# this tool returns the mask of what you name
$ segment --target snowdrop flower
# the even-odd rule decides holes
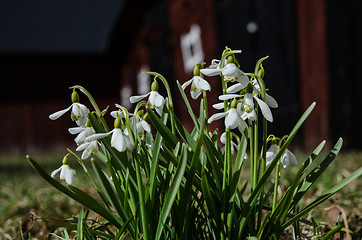
[[[73,103],[67,108],[63,110],[58,111],[48,116],[52,120],[56,120],[70,110],[71,110],[71,119],[76,122],[78,126],[83,127],[86,125],[87,121],[87,116],[89,112],[89,109],[84,105],[79,103],[79,98],[78,93],[77,93],[74,88],[72,95],[72,101]]]
[[[127,149],[132,150],[134,146],[134,142],[130,139],[127,127],[124,132],[120,127],[121,125],[121,121],[119,117],[117,117],[114,124],[114,129],[107,133],[97,133],[88,137],[84,140],[88,143],[97,142],[97,140],[107,137],[107,136],[112,135],[111,140],[111,146],[113,147],[120,152],[124,152]]]
[[[206,76],[210,76],[223,75],[226,82],[231,82],[238,81],[240,85],[246,87],[249,82],[249,78],[245,75],[243,71],[242,71],[237,67],[235,63],[231,62],[229,62],[222,68],[221,69],[219,65],[216,67],[214,66],[206,68],[200,70],[202,74]]]
[[[156,80],[155,79],[151,86],[151,91],[148,93],[143,95],[137,96],[132,96],[130,97],[130,101],[131,103],[135,103],[139,101],[148,96],[148,98],[147,105],[156,110],[156,111],[160,116],[162,113],[162,111],[164,103],[165,100],[163,96],[161,96],[158,92],[158,84]]]
[[[250,91],[254,96],[258,96],[261,95],[261,89],[259,84],[256,78],[254,78],[251,80],[252,84],[251,86],[253,87],[252,91]],[[242,91],[245,87],[245,86],[239,83],[237,83],[227,88],[226,92],[230,94],[231,94]],[[265,102],[269,107],[273,108],[277,108],[278,106],[278,104],[274,98],[266,93],[265,94]]]
[[[95,134],[95,133],[94,129],[91,126],[89,121],[88,119],[86,126],[84,127],[77,127],[69,128],[68,130],[70,134],[78,134],[76,138],[74,140],[78,146],[84,143],[86,138],[91,135]]]
[[[238,106],[239,115],[240,113],[244,119],[249,118],[247,119],[253,120],[253,118],[255,119],[254,112],[253,114],[254,104],[253,99],[255,99],[263,114],[264,118],[270,122],[273,122],[273,117],[271,111],[269,107],[264,101],[260,99],[256,96],[250,93],[247,93],[243,95],[235,94],[228,94],[219,96],[220,101],[221,100],[228,100],[234,98],[242,98],[241,102],[245,105],[243,105]]]
[[[244,132],[245,128],[247,128],[247,124],[245,122],[238,113],[237,109],[236,108],[237,102],[235,98],[231,103],[230,105],[230,109],[229,110],[225,112],[217,113],[211,116],[208,120],[208,122],[209,124],[214,121],[222,118],[225,117],[225,126],[229,129],[233,129],[238,128],[241,133]],[[220,105],[213,105],[218,107]]]
[[[61,180],[65,180],[68,185],[72,185],[73,183],[74,177],[76,173],[76,171],[69,166],[67,162],[67,155],[66,155],[63,160],[63,163],[61,167],[55,170],[51,173],[51,177],[54,178],[56,174],[58,174],[60,171],[60,178]]]
[[[281,158],[281,164],[282,164],[284,168],[288,167],[291,163],[297,165],[297,160],[295,156],[292,152],[287,149],[286,149],[282,155]],[[266,153],[266,166],[269,166],[272,161],[277,154],[279,149],[277,145],[278,144],[272,144]]]
[[[129,115],[133,117],[130,118],[131,122],[136,121],[136,128],[137,134],[144,135],[145,133],[146,137],[146,145],[151,149],[153,149],[153,142],[154,140],[151,132],[151,128],[149,124],[143,118],[144,114],[144,110],[139,110],[136,115],[130,113]],[[111,116],[115,118],[119,117],[122,118],[124,116],[122,111],[118,110],[119,111],[113,111],[111,112]],[[129,141],[129,149],[133,149],[132,143],[133,142]],[[129,130],[125,129],[126,136],[128,136],[128,131]]]
[[[83,151],[81,158],[83,160],[87,159],[92,153],[95,154],[97,153],[98,149],[98,144],[97,140],[89,141],[87,141],[87,138],[89,138],[88,136],[85,140],[85,142],[78,146],[76,150],[77,151]],[[91,135],[94,136],[95,134]]]
[[[239,150],[239,148],[237,144],[233,141],[231,141],[231,153],[232,155]],[[220,142],[225,145],[226,143],[226,132],[225,132],[221,134],[220,138]],[[225,151],[225,147],[224,147],[220,150],[223,152]]]
[[[211,87],[209,83],[204,79],[200,76],[200,70],[198,66],[195,66],[194,71],[194,77],[184,83],[182,86],[183,90],[184,89],[191,84],[191,88],[190,93],[192,98],[195,99],[196,99],[201,95],[202,91],[210,91],[211,89]]]
[[[278,104],[276,100],[271,96],[266,93],[265,94],[265,101],[268,106],[272,108],[278,108]],[[256,94],[260,95],[261,93],[261,89],[259,84],[257,80],[257,79],[254,78],[252,81],[254,87],[253,92],[254,96]]]

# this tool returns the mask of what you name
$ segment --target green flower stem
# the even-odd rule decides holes
[[[250,120],[249,122],[250,140],[250,160],[251,182],[251,187],[253,190],[255,186],[254,185],[254,153],[255,153],[254,148],[254,142],[255,144],[254,137],[254,125],[253,125]]]
[[[90,179],[92,183],[98,192],[100,192],[100,188],[99,190],[98,186],[91,175],[84,163],[79,157],[79,156],[69,149],[66,150],[70,153],[68,154],[70,154],[75,157],[78,162],[82,167],[83,169]]]
[[[203,91],[204,108],[204,112],[205,112],[204,116],[206,123],[205,125],[207,133],[209,132],[209,124],[207,122],[208,117],[209,119],[208,115],[208,111],[207,96],[206,91]]]
[[[276,166],[275,172],[275,176],[274,189],[273,198],[272,213],[275,211],[277,204],[278,187],[279,183],[279,175],[280,167],[280,163],[279,160]]]
[[[254,125],[254,151],[253,158],[254,156],[253,165],[254,163],[253,170],[253,181],[254,179],[253,185],[253,189],[256,185],[258,180],[258,143],[258,110],[256,107],[255,111],[256,113],[256,117],[253,123]]]
[[[84,94],[87,96],[91,104],[96,112],[98,119],[102,124],[106,132],[110,131],[109,130],[108,126],[104,118],[103,117],[102,111],[101,111],[93,97],[85,88],[79,85],[75,85],[75,86],[69,88],[72,89],[78,89]]]
[[[260,160],[259,171],[258,177],[259,175],[258,182],[263,174],[264,174],[266,165],[266,161],[267,141],[267,121],[264,117],[263,119],[263,128],[262,145],[261,162]],[[262,221],[262,210],[264,203],[264,187],[263,185],[260,195],[260,200],[259,209],[258,214],[259,212],[258,219],[258,229],[260,228],[262,224],[261,219]]]
[[[142,178],[140,170],[140,165],[139,167],[137,156],[134,155],[136,154],[133,154],[134,162],[136,170],[138,190],[139,200],[140,211],[141,217],[143,236],[144,240],[151,239],[148,227],[149,222],[147,217],[147,213],[145,205],[144,191],[144,187],[142,182]]]
[[[230,179],[231,173],[231,143],[230,130],[226,128],[226,138],[225,149],[224,162],[223,177],[222,194],[223,192],[222,199],[222,214],[221,218],[225,225],[226,226],[227,225],[228,207],[229,202],[227,194],[228,194],[227,188],[229,184],[228,181]],[[222,233],[223,235],[223,230]]]
[[[153,76],[155,76],[155,78],[159,78],[161,80],[165,87],[168,95],[169,108],[171,120],[171,124],[172,132],[173,133],[175,134],[176,130],[175,129],[175,120],[173,104],[172,95],[171,90],[167,81],[161,74],[154,72],[147,72],[147,74],[149,74]]]
[[[133,137],[132,131],[130,126],[129,115],[127,108],[126,108],[122,106],[120,106],[120,110],[121,108],[125,116],[126,126],[127,130],[128,128],[129,135],[131,142],[135,143],[134,136]]]

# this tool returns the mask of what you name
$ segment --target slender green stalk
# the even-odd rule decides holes
[[[276,208],[277,204],[278,187],[279,183],[279,175],[280,167],[280,163],[278,162],[276,166],[275,173],[274,191],[273,195],[273,199],[272,212],[274,212]]]
[[[250,159],[251,183],[251,187],[253,190],[255,186],[254,184],[255,182],[254,177],[254,165],[255,167],[254,160],[255,160],[254,153],[255,155],[254,147],[255,149],[254,143],[255,145],[254,136],[254,126],[249,120],[250,141]]]
[[[134,155],[134,162],[136,170],[137,180],[138,189],[139,201],[140,210],[142,226],[143,236],[144,240],[151,239],[148,226],[149,222],[148,220],[147,213],[144,200],[145,200],[144,195],[144,190],[143,192],[144,187],[142,182],[142,178],[141,174],[140,169],[137,158]]]
[[[206,123],[207,121],[208,117],[209,119],[208,115],[208,111],[207,96],[206,91],[203,91],[204,108],[204,113]],[[209,124],[205,124],[206,130],[208,133],[209,131]]]
[[[155,72],[146,72],[149,74],[155,76],[155,78],[160,78],[165,87],[168,95],[169,108],[171,121],[171,125],[172,133],[176,134],[174,133],[176,132],[175,128],[175,124],[174,107],[172,97],[172,93],[169,85],[167,80],[160,74]]]
[[[254,147],[253,152],[254,150],[253,159],[254,157],[253,164],[254,164],[253,169],[253,184],[252,182],[253,187],[255,187],[259,178],[258,175],[258,160],[259,162],[258,153],[258,116],[258,110],[256,107],[255,111],[256,113],[256,117],[253,123],[254,125]]]
[[[340,224],[336,226],[324,236],[321,240],[327,240],[334,236],[336,233],[340,232],[343,227],[343,224]]]

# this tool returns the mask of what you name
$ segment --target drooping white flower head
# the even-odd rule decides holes
[[[233,99],[233,101],[229,110],[225,112],[217,113],[211,116],[208,120],[208,122],[209,124],[216,120],[220,119],[224,117],[225,117],[225,126],[229,129],[233,129],[238,128],[241,133],[244,132],[245,128],[247,128],[247,124],[245,122],[238,113],[237,109],[235,108],[237,103]],[[220,106],[218,103],[217,105],[213,105],[217,108],[221,107]]]
[[[239,148],[237,144],[233,141],[231,141],[231,153],[232,155],[238,152]],[[226,143],[226,132],[225,132],[221,134],[220,138],[220,142],[225,145]],[[220,150],[223,152],[225,151],[225,146]]]
[[[60,172],[60,178],[61,180],[65,180],[68,185],[72,185],[74,180],[74,176],[76,175],[76,171],[70,167],[70,166],[66,164],[67,165],[63,165],[59,168],[55,170],[51,173],[51,177],[54,178],[56,174]]]
[[[67,108],[63,110],[58,111],[48,116],[52,120],[56,120],[70,110],[71,110],[71,119],[76,122],[79,127],[84,127],[87,123],[87,116],[90,111],[89,110],[85,105],[79,103],[79,98],[78,93],[77,93],[74,88],[72,95],[72,101],[73,103]]]
[[[240,105],[238,107],[239,114],[242,114],[243,119],[249,118],[251,121],[254,116],[253,112],[252,112],[254,108],[254,104],[253,99],[255,99],[257,103],[260,108],[265,119],[266,119],[270,122],[273,122],[273,117],[270,109],[268,105],[263,101],[256,96],[250,93],[247,93],[242,95],[236,94],[227,94],[219,96],[219,100],[228,100],[234,98],[242,98],[240,102],[245,105]],[[241,112],[244,110],[248,110],[243,113]]]
[[[84,160],[88,158],[92,153],[95,154],[98,152],[98,142],[96,141],[97,140],[88,142],[86,138],[84,143],[77,147],[76,151],[83,151],[82,154],[81,159]],[[95,134],[91,135],[94,136]]]
[[[194,76],[194,77],[187,81],[182,85],[183,90],[184,89],[191,84],[191,88],[190,93],[192,98],[195,99],[196,99],[201,95],[202,91],[209,91],[211,90],[211,86],[210,85],[206,80],[199,76]]]
[[[68,161],[67,157],[69,154],[63,158],[62,165],[61,167],[55,170],[51,173],[51,177],[54,178],[56,174],[60,172],[60,178],[61,180],[65,180],[67,184],[72,185],[73,183],[74,177],[76,173],[77,172],[68,165]]]
[[[87,121],[87,116],[89,112],[89,110],[85,105],[78,103],[72,103],[69,107],[63,110],[58,111],[48,116],[52,120],[56,120],[70,110],[71,110],[71,119],[76,122],[77,125],[81,127],[83,127],[86,125]]]
[[[284,168],[288,167],[291,163],[296,165],[298,164],[297,160],[295,156],[290,150],[286,149],[282,155],[280,160],[282,165]],[[278,150],[278,146],[276,144],[272,144],[266,153],[266,166],[269,166],[270,164],[277,154],[279,149]]]
[[[191,84],[191,91],[190,89],[191,97],[194,99],[196,99],[201,95],[202,91],[210,91],[211,89],[211,87],[209,83],[204,79],[200,76],[200,69],[198,65],[197,64],[194,68],[193,72],[194,76],[189,80],[185,82],[182,86],[183,90],[188,86]]]
[[[84,127],[77,127],[69,128],[68,131],[71,134],[78,134],[76,138],[74,140],[78,146],[84,143],[86,138],[91,135],[95,134],[95,132],[93,128],[92,128],[90,123],[88,119],[86,126]]]
[[[100,139],[104,138],[110,135],[112,135],[111,140],[111,146],[113,147],[120,152],[124,152],[127,149],[131,150],[134,148],[134,144],[132,139],[129,135],[128,130],[126,127],[124,131],[120,128],[121,124],[121,120],[119,116],[119,114],[115,121],[114,125],[114,129],[109,132],[105,133],[97,133],[90,136],[85,139],[86,143],[96,142]]]
[[[135,103],[138,102],[144,98],[148,97],[147,105],[156,110],[156,112],[160,115],[162,114],[163,106],[165,101],[164,97],[159,94],[158,91],[158,84],[156,80],[152,83],[151,87],[151,91],[148,93],[143,95],[135,96],[131,96],[129,100],[130,100],[131,103]]]
[[[220,68],[218,64],[217,66],[219,67],[210,67],[199,70],[206,76],[210,76],[223,75],[226,82],[231,82],[238,81],[240,85],[246,87],[249,82],[249,78],[245,74],[245,73],[236,66],[235,63],[228,63],[222,68]]]

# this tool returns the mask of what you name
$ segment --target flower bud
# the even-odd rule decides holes
[[[148,121],[149,117],[149,115],[147,111],[142,117],[143,120]]]
[[[230,106],[230,108],[236,108],[237,106],[238,101],[234,98],[231,103]]]
[[[62,162],[62,165],[68,165],[68,158],[67,160],[68,155],[67,153],[66,157],[65,155]]]
[[[114,128],[116,128],[120,129],[121,127],[122,122],[119,116],[115,119],[114,124]]]
[[[90,119],[88,117],[87,122],[85,126],[86,127],[91,127],[92,126],[91,123]]]
[[[234,55],[229,55],[227,58],[227,62],[230,63],[234,63],[235,61]]]
[[[72,103],[78,103],[79,101],[79,96],[75,89],[73,89],[73,94],[72,92],[71,99]]]
[[[158,91],[158,84],[157,80],[154,80],[152,84],[151,85],[151,91]]]
[[[196,65],[193,70],[193,75],[196,76],[200,76],[200,69],[198,65]]]
[[[246,93],[253,93],[254,88],[253,87],[251,83],[249,83],[246,88]]]
[[[137,113],[138,116],[142,118],[144,114],[144,110],[138,110]]]
[[[264,78],[264,73],[265,75],[264,69],[261,63],[260,65],[260,69],[258,71],[257,75],[261,77],[262,78]]]

